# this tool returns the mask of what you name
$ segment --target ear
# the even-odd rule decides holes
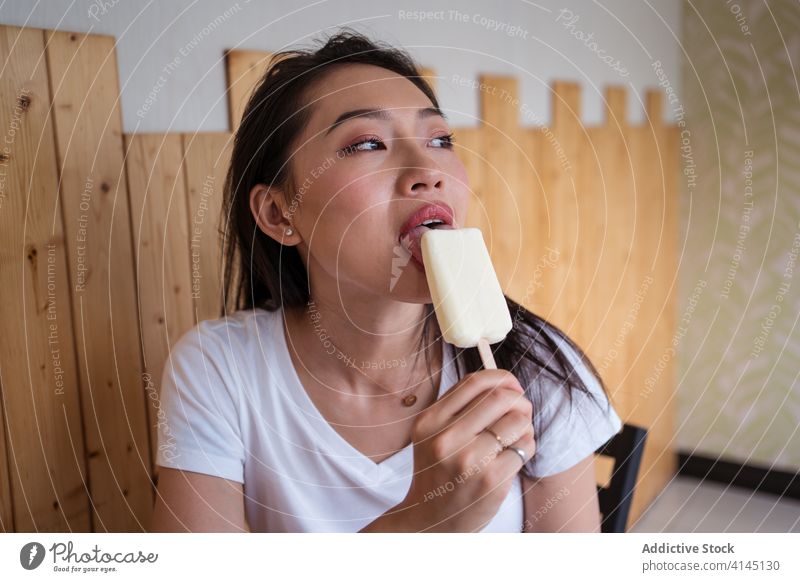
[[[302,239],[290,219],[291,215],[286,208],[282,190],[275,187],[269,187],[264,184],[258,184],[251,189],[250,196],[250,209],[260,230],[283,245],[292,246],[298,244]],[[287,234],[287,229],[291,229],[291,234]]]

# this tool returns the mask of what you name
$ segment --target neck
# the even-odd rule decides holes
[[[407,387],[410,394],[423,388],[427,377],[425,363],[426,351],[431,351],[430,339],[420,344],[425,312],[425,305],[397,302],[383,302],[371,305],[365,302],[354,302],[355,308],[342,309],[341,299],[333,302],[320,298],[313,298],[308,305],[284,310],[289,340],[308,369],[324,371],[325,382],[333,382],[354,394],[365,395],[393,394],[399,398]]]

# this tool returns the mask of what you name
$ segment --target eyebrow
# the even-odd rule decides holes
[[[355,118],[363,117],[387,121],[391,121],[391,115],[387,109],[358,109],[342,113],[326,131],[325,134],[326,136],[340,125],[349,120]],[[423,119],[433,116],[439,116],[447,121],[447,116],[437,107],[428,107],[417,110],[417,119]]]

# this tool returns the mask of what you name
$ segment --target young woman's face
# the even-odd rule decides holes
[[[408,238],[401,243],[401,232],[414,213],[430,204],[451,216],[444,221],[463,226],[469,200],[468,180],[465,168],[447,137],[451,130],[445,118],[429,110],[433,104],[411,81],[388,70],[370,65],[347,65],[332,70],[310,96],[311,118],[298,141],[291,164],[295,190],[287,193],[289,218],[303,240],[298,248],[315,285],[315,272],[319,275],[316,282],[335,281],[340,293],[346,288],[412,303],[431,302],[422,266],[408,254]],[[382,116],[356,115],[336,123],[342,115],[356,110],[382,110]]]

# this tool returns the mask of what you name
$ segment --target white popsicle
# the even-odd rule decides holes
[[[513,327],[507,304],[486,248],[481,231],[476,228],[458,229],[432,229],[424,233],[421,239],[421,247],[426,275],[438,322],[445,340],[459,348],[478,347],[485,369],[496,368],[489,344],[501,341]]]

